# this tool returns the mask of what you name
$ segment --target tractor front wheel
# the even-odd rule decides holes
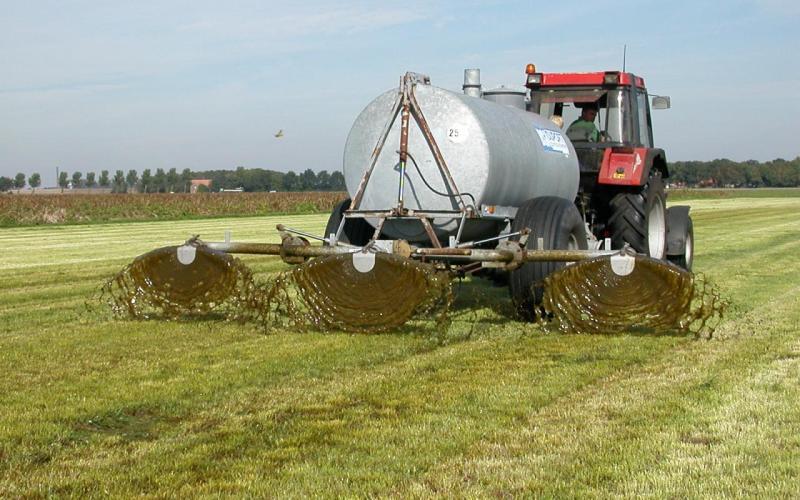
[[[541,197],[529,200],[520,206],[512,223],[511,231],[516,232],[527,228],[531,230],[526,246],[529,250],[536,249],[537,242],[541,237],[544,250],[588,249],[584,223],[579,211],[572,201],[556,197]],[[523,265],[519,268],[510,272],[509,286],[513,302],[519,314],[524,319],[532,322],[536,317],[536,306],[541,302],[543,294],[543,280],[553,272],[566,265],[562,262],[532,262]]]

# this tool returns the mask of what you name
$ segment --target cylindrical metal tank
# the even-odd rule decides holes
[[[517,206],[534,197],[557,196],[572,201],[576,196],[579,180],[579,167],[575,151],[571,143],[551,121],[536,114],[428,85],[416,84],[415,95],[459,191],[471,194],[479,211],[482,205]],[[388,120],[398,91],[393,89],[377,97],[358,116],[349,134],[344,151],[343,171],[349,195],[354,196],[364,173],[369,166],[371,155]],[[391,130],[366,189],[360,210],[386,210],[396,205],[399,177],[400,118],[398,117]],[[454,197],[438,194],[428,187],[410,160],[406,174],[404,206],[409,209],[432,210],[458,210],[458,204]],[[439,193],[448,193],[447,183],[438,168],[425,138],[412,119],[407,147],[428,184]],[[420,222],[411,220],[392,220],[386,222],[383,231],[386,236],[415,242],[426,241],[427,237]],[[502,229],[502,221],[470,220],[465,228],[461,241],[494,236]],[[439,217],[432,222],[438,236],[444,240],[458,230],[458,221]]]

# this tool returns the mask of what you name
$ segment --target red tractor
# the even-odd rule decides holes
[[[665,152],[654,146],[649,97],[652,97],[653,109],[669,109],[669,97],[648,95],[643,78],[627,72],[612,71],[584,73],[541,73],[531,64],[526,69],[527,76],[526,85],[530,90],[529,110],[551,119],[563,126],[577,153],[580,165],[580,187],[576,201],[590,232],[598,242],[610,237],[613,248],[620,248],[626,243],[638,252],[660,259],[666,259],[691,271],[693,252],[693,228],[688,206],[666,207],[665,181],[669,176]],[[569,126],[582,116],[593,116],[597,134],[587,133],[587,127]],[[594,109],[596,113],[583,113],[587,109]]]

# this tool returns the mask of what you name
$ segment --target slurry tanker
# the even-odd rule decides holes
[[[637,310],[649,318],[674,296],[691,303],[691,294],[670,293],[670,287],[692,287],[693,228],[688,206],[666,207],[665,180],[670,176],[664,151],[655,147],[650,109],[669,109],[669,97],[649,95],[643,79],[629,72],[541,73],[531,64],[526,67],[524,85],[483,89],[479,69],[465,69],[462,92],[435,87],[428,76],[410,72],[401,77],[399,86],[374,98],[355,119],[344,148],[343,172],[349,196],[333,209],[323,235],[278,225],[282,243],[190,240],[175,248],[174,272],[177,276],[191,268],[198,251],[217,254],[240,253],[278,255],[288,263],[309,266],[299,290],[309,308],[327,311],[328,317],[352,318],[359,314],[378,324],[387,310],[407,311],[407,317],[392,324],[402,324],[425,299],[418,286],[405,286],[420,273],[407,269],[441,271],[450,276],[477,275],[508,283],[517,314],[528,320],[543,316],[540,307],[551,276],[566,266],[578,269],[558,288],[567,300],[584,301],[588,310],[600,303],[605,318],[617,308],[626,316]],[[593,262],[592,272],[579,272],[584,262]],[[644,265],[649,270],[645,278],[635,270]],[[347,321],[330,321],[346,329]],[[210,277],[203,286],[214,287]]]

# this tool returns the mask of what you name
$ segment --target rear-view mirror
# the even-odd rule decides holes
[[[669,109],[671,106],[670,97],[666,96],[654,96],[652,99],[652,109]]]

